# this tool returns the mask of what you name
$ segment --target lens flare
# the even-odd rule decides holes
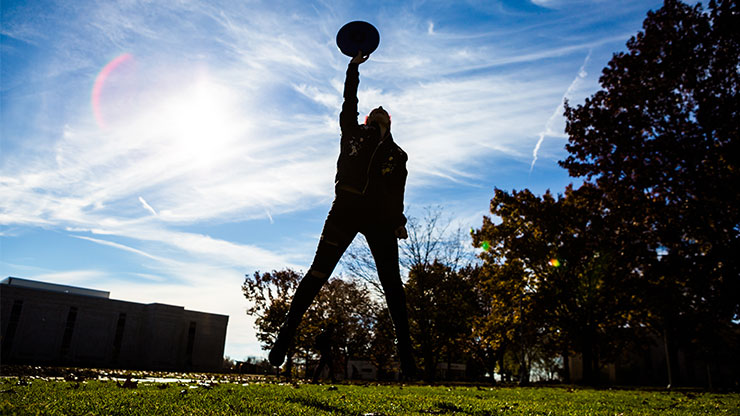
[[[550,260],[549,263],[552,267],[559,267],[561,264],[558,259],[553,258],[553,259]]]
[[[490,248],[490,243],[488,241],[484,241],[481,243],[481,247],[484,251],[488,251]]]
[[[132,60],[133,56],[129,53],[125,53],[108,62],[95,79],[94,84],[91,99],[92,97],[92,104],[94,115],[99,127],[105,128],[106,124],[103,115],[101,104],[101,97],[105,84],[106,80],[115,69],[123,63]]]

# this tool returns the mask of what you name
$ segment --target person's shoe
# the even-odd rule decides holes
[[[279,330],[278,336],[275,343],[268,356],[269,361],[273,366],[278,367],[283,364],[287,352],[293,339],[294,332],[289,327],[286,321]]]

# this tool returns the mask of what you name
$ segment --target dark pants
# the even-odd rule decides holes
[[[300,282],[292,301],[287,321],[291,327],[297,328],[303,315],[309,307],[323,285],[328,279],[344,253],[359,231],[365,236],[376,264],[378,275],[384,291],[389,311],[394,324],[402,367],[407,374],[411,375],[415,368],[412,357],[405,294],[400,276],[397,238],[394,232],[394,227],[378,216],[379,210],[374,203],[361,196],[351,194],[339,193],[335,199],[325,222],[321,238],[310,270]]]

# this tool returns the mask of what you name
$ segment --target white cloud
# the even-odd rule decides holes
[[[73,235],[73,237],[80,239],[85,240],[99,244],[105,245],[137,254],[150,259],[155,260],[162,261],[163,259],[140,250],[117,243],[109,241],[78,235]]]
[[[533,4],[535,4],[541,7],[553,9],[559,9],[564,7],[577,6],[581,6],[583,5],[603,3],[606,0],[531,0]]]
[[[135,107],[127,97],[109,99],[107,105],[119,121],[111,130],[99,131],[94,124],[83,121],[89,114],[70,124],[47,158],[31,164],[9,161],[13,177],[0,183],[4,195],[9,195],[9,208],[0,213],[5,223],[92,225],[104,220],[141,221],[132,201],[137,201],[165,223],[190,223],[203,220],[234,221],[290,211],[330,195],[338,131],[335,120],[341,98],[341,80],[346,59],[333,50],[332,38],[310,33],[323,23],[290,32],[276,32],[278,15],[262,14],[260,20],[190,4],[188,12],[213,18],[220,24],[213,36],[239,59],[218,65],[184,68],[147,62],[147,56],[138,57],[142,92],[134,97]],[[363,113],[381,102],[394,114],[394,134],[410,155],[410,186],[432,183],[442,177],[454,182],[476,176],[468,170],[471,159],[500,156],[520,158],[526,153],[521,137],[537,137],[542,111],[531,104],[553,102],[561,86],[544,72],[485,72],[493,67],[515,63],[530,62],[583,50],[583,43],[521,53],[494,50],[475,42],[458,51],[454,60],[444,58],[464,40],[449,33],[421,41],[424,28],[411,25],[402,29],[390,27],[388,45],[362,67],[360,101]],[[156,27],[123,6],[106,6],[105,13],[95,14],[95,23],[119,41],[133,35],[163,40],[170,29]],[[298,116],[263,104],[280,84],[321,105]],[[401,49],[409,39],[416,39],[415,48]],[[470,71],[485,71],[471,76],[456,76]]]
[[[560,3],[560,0],[531,0],[532,2],[533,3],[539,6],[544,7],[553,7],[555,4]]]
[[[29,275],[30,279],[46,282],[58,284],[84,287],[92,289],[108,291],[99,285],[101,284],[99,283],[110,276],[104,271],[98,270],[72,270],[74,271],[52,272],[45,272]]]

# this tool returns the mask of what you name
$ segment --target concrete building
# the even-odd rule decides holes
[[[182,371],[218,371],[222,366],[228,316],[187,310],[182,307],[156,303],[145,304],[109,299],[109,292],[9,277],[0,282],[0,319],[2,334],[0,350],[2,364],[52,365]]]

